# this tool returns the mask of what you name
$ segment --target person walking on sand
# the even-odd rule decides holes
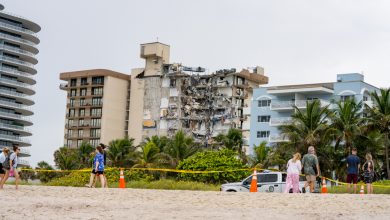
[[[19,185],[20,180],[20,176],[17,169],[18,163],[18,157],[20,150],[19,145],[13,145],[13,150],[14,152],[7,157],[6,158],[3,164],[3,168],[4,167],[6,171],[4,176],[1,181],[0,185],[0,189],[2,189],[10,174],[10,172],[13,172],[14,173],[15,181],[15,186],[17,190]]]
[[[303,156],[302,161],[303,170],[307,180],[304,187],[310,186],[310,192],[313,193],[314,191],[315,182],[317,177],[320,176],[320,169],[318,159],[316,155],[315,154],[315,149],[313,146],[309,146],[308,149],[308,153]]]
[[[365,156],[366,161],[363,165],[362,167],[364,174],[364,181],[367,186],[367,194],[372,194],[373,192],[373,188],[372,184],[374,180],[374,164],[371,153],[367,153]]]
[[[3,166],[3,164],[8,156],[9,156],[9,150],[6,146],[4,149],[3,147],[2,153],[0,155],[0,182],[1,184],[1,180],[4,178],[6,171]]]
[[[104,161],[103,150],[101,146],[97,146],[96,148],[96,152],[95,156],[93,160],[93,168],[91,173],[90,180],[89,184],[85,185],[88,187],[92,187],[93,182],[95,178],[95,175],[99,177],[101,183],[101,187],[104,188],[105,184],[104,178],[103,173],[104,175]]]
[[[357,189],[358,175],[360,168],[360,159],[357,155],[357,150],[354,146],[352,149],[351,155],[348,156],[346,160],[347,164],[347,193],[350,193],[351,183],[353,184],[354,194],[358,193],[357,192]]]
[[[103,150],[103,153],[104,165],[106,168],[106,150],[105,150],[107,146],[106,146],[102,143],[100,143],[99,146],[101,146]],[[104,180],[104,187],[107,188],[108,188],[108,182],[106,176],[107,175],[103,173],[102,176],[103,174]],[[98,177],[96,176],[92,186],[95,187],[97,180]]]
[[[292,156],[294,157],[288,161],[287,166],[287,173],[286,184],[285,193],[290,192],[291,187],[292,188],[292,192],[295,193],[299,193],[299,176],[301,172],[302,167],[300,159],[301,159],[301,155],[300,153],[296,153]]]

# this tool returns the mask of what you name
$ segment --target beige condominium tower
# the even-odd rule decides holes
[[[183,130],[186,134],[193,136],[197,142],[206,145],[212,143],[213,138],[221,133],[225,133],[231,128],[241,129],[244,140],[244,149],[248,152],[250,121],[250,107],[253,89],[259,87],[259,85],[268,83],[268,77],[264,76],[264,68],[256,67],[238,71],[234,68],[218,70],[209,74],[203,67],[190,67],[177,63],[170,63],[170,46],[159,42],[141,44],[140,53],[141,58],[145,59],[145,67],[132,70],[131,77],[130,108],[128,126],[129,136],[134,138],[137,145],[145,138],[155,135],[162,135],[171,136],[179,130]]]
[[[130,76],[125,74],[103,69],[93,69],[89,70],[70,72],[65,72],[60,74],[60,79],[68,82],[60,85],[60,88],[67,92],[65,132],[64,139],[64,145],[73,148],[80,146],[84,142],[89,142],[93,147],[101,143],[107,144],[112,140],[124,137],[127,133],[128,110],[129,102]]]

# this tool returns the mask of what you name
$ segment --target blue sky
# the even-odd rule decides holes
[[[65,92],[59,89],[59,72],[97,68],[104,68],[130,74],[131,68],[143,67],[143,60],[139,58],[139,44],[156,40],[171,45],[171,62],[180,62],[188,66],[202,66],[211,71],[221,68],[244,68],[258,65],[263,66],[270,79],[270,85],[324,82],[335,81],[337,73],[363,72],[368,83],[381,87],[388,87],[390,83],[390,1],[336,0],[319,1],[307,0],[244,0],[240,1],[222,0],[199,0],[195,1],[175,0],[160,1],[156,0],[135,1],[119,0],[112,1],[96,0],[58,0],[54,1],[42,0],[2,0],[6,11],[25,17],[40,24],[42,31],[37,35],[40,37],[38,70],[34,111],[35,111],[31,152],[32,156],[30,160],[33,165],[42,160],[53,162],[53,151],[63,144],[66,99]]]

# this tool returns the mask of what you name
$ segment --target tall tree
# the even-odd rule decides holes
[[[348,155],[351,151],[352,144],[353,140],[356,136],[360,134],[360,127],[363,121],[362,118],[362,110],[363,105],[362,102],[356,103],[355,99],[348,99],[344,101],[339,100],[336,104],[337,107],[335,108],[334,113],[331,118],[332,120],[332,124],[331,126],[334,132],[333,134],[336,140],[335,150],[337,150],[340,142],[345,141],[345,153]]]
[[[302,152],[306,150],[308,146],[312,145],[313,146],[318,147],[326,145],[326,142],[329,142],[330,130],[328,125],[329,117],[331,113],[328,109],[328,106],[322,107],[320,101],[316,100],[312,101],[307,101],[306,106],[306,110],[302,110],[295,106],[294,107],[295,111],[292,115],[292,124],[284,125],[280,127],[282,135],[287,136],[291,142],[295,142],[297,147],[296,151]]]
[[[62,170],[70,170],[79,169],[80,167],[79,156],[77,150],[77,149],[65,147],[62,147],[60,148],[54,152],[54,161],[57,167]]]
[[[172,164],[171,162],[172,160],[170,156],[160,151],[159,147],[154,143],[154,142],[150,141],[143,145],[141,146],[137,152],[135,160],[135,164],[133,167],[149,168],[156,167],[164,167],[168,166]]]
[[[159,149],[160,152],[163,152],[168,143],[169,139],[165,136],[161,136],[153,135],[155,136],[145,138],[145,139],[141,145],[141,146],[146,144],[150,142],[154,143]]]
[[[250,158],[250,162],[252,166],[253,167],[266,168],[267,164],[266,162],[270,149],[270,148],[266,146],[267,144],[267,142],[263,141],[258,146],[254,145],[253,151],[253,155]]]
[[[381,89],[378,93],[377,91],[371,93],[371,97],[374,102],[374,107],[366,106],[369,110],[370,114],[369,121],[370,125],[378,129],[384,136],[384,149],[386,169],[387,174],[387,178],[390,179],[390,174],[389,155],[389,151],[390,121],[390,88],[385,89]]]
[[[237,152],[240,154],[244,153],[243,152],[242,146],[243,142],[242,137],[242,133],[241,131],[237,129],[232,128],[228,130],[227,134],[220,134],[214,139],[218,142],[221,143],[223,148],[229,149]]]
[[[106,150],[107,157],[111,164],[116,167],[130,167],[134,164],[133,155],[134,154],[136,149],[133,143],[135,139],[129,138],[125,138],[123,139],[117,139],[110,142],[109,145],[107,152]]]
[[[181,130],[179,130],[169,141],[165,150],[167,154],[169,154],[171,157],[175,166],[181,161],[191,156],[200,150],[199,149],[199,148],[192,137],[188,136]]]
[[[87,167],[91,167],[91,154],[94,150],[94,148],[89,143],[84,141],[82,143],[78,149],[79,158],[80,158],[81,167],[85,168]]]

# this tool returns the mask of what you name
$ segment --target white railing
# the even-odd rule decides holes
[[[4,38],[14,41],[24,44],[26,44],[30,46],[35,47],[36,45],[36,44],[28,40],[17,37],[15,37],[11,35],[0,33],[0,38]]]
[[[270,121],[270,125],[273,126],[277,126],[284,125],[292,123],[292,118],[290,117],[282,117],[278,118],[271,118]]]
[[[31,122],[31,119],[28,117],[21,115],[11,113],[1,112],[0,110],[0,116],[7,117],[15,119],[19,119],[24,121]]]
[[[31,35],[36,36],[36,33],[28,29],[21,27],[16,26],[14,25],[8,24],[4,22],[1,22],[0,20],[0,27],[3,27],[18,31]]]
[[[0,49],[2,49],[12,51],[17,53],[26,55],[31,57],[35,57],[35,54],[32,53],[28,51],[15,47],[8,46],[4,45],[0,45]]]
[[[25,143],[29,143],[31,142],[27,139],[18,137],[19,136],[8,135],[0,134],[0,139],[5,139],[15,141],[19,141]]]
[[[312,102],[316,100],[303,100],[287,101],[276,101],[272,100],[271,105],[271,109],[274,110],[280,110],[285,109],[289,110],[293,109],[293,106],[295,106],[299,108],[306,108],[307,106],[307,102]],[[319,101],[320,101],[321,107],[324,107],[330,104],[330,102],[325,100],[320,99],[316,99]]]
[[[30,165],[29,161],[22,159],[18,158],[18,163],[19,165],[30,166]]]
[[[20,148],[20,153],[23,154],[27,155],[31,155],[29,150],[22,148]]]
[[[33,90],[33,86],[26,83],[16,81],[3,78],[0,78],[0,81],[6,83],[14,85],[19,86]]]
[[[8,106],[12,108],[15,108],[27,110],[31,111],[31,108],[28,106],[12,102],[4,101],[5,100],[0,100],[0,104],[3,105]]]
[[[18,130],[27,131],[25,132],[30,132],[30,130],[22,126],[13,125],[2,123],[0,123],[0,128],[7,129]]]
[[[28,66],[26,67],[34,68],[34,65],[28,62],[13,58],[12,58],[5,56],[0,56],[0,59],[11,62],[21,65]]]
[[[269,138],[269,142],[274,142],[272,143],[279,142],[284,142],[288,141],[288,138],[285,136],[279,134],[277,135],[270,135]]]
[[[32,100],[29,95],[23,94],[25,93],[20,93],[12,91],[11,91],[4,89],[0,89],[0,94],[5,94],[15,97],[19,97],[30,100],[32,101]]]
[[[33,78],[32,74],[20,71],[10,68],[4,67],[0,67],[0,71],[5,72],[11,74],[19,75],[20,76],[27,77],[33,79]]]

